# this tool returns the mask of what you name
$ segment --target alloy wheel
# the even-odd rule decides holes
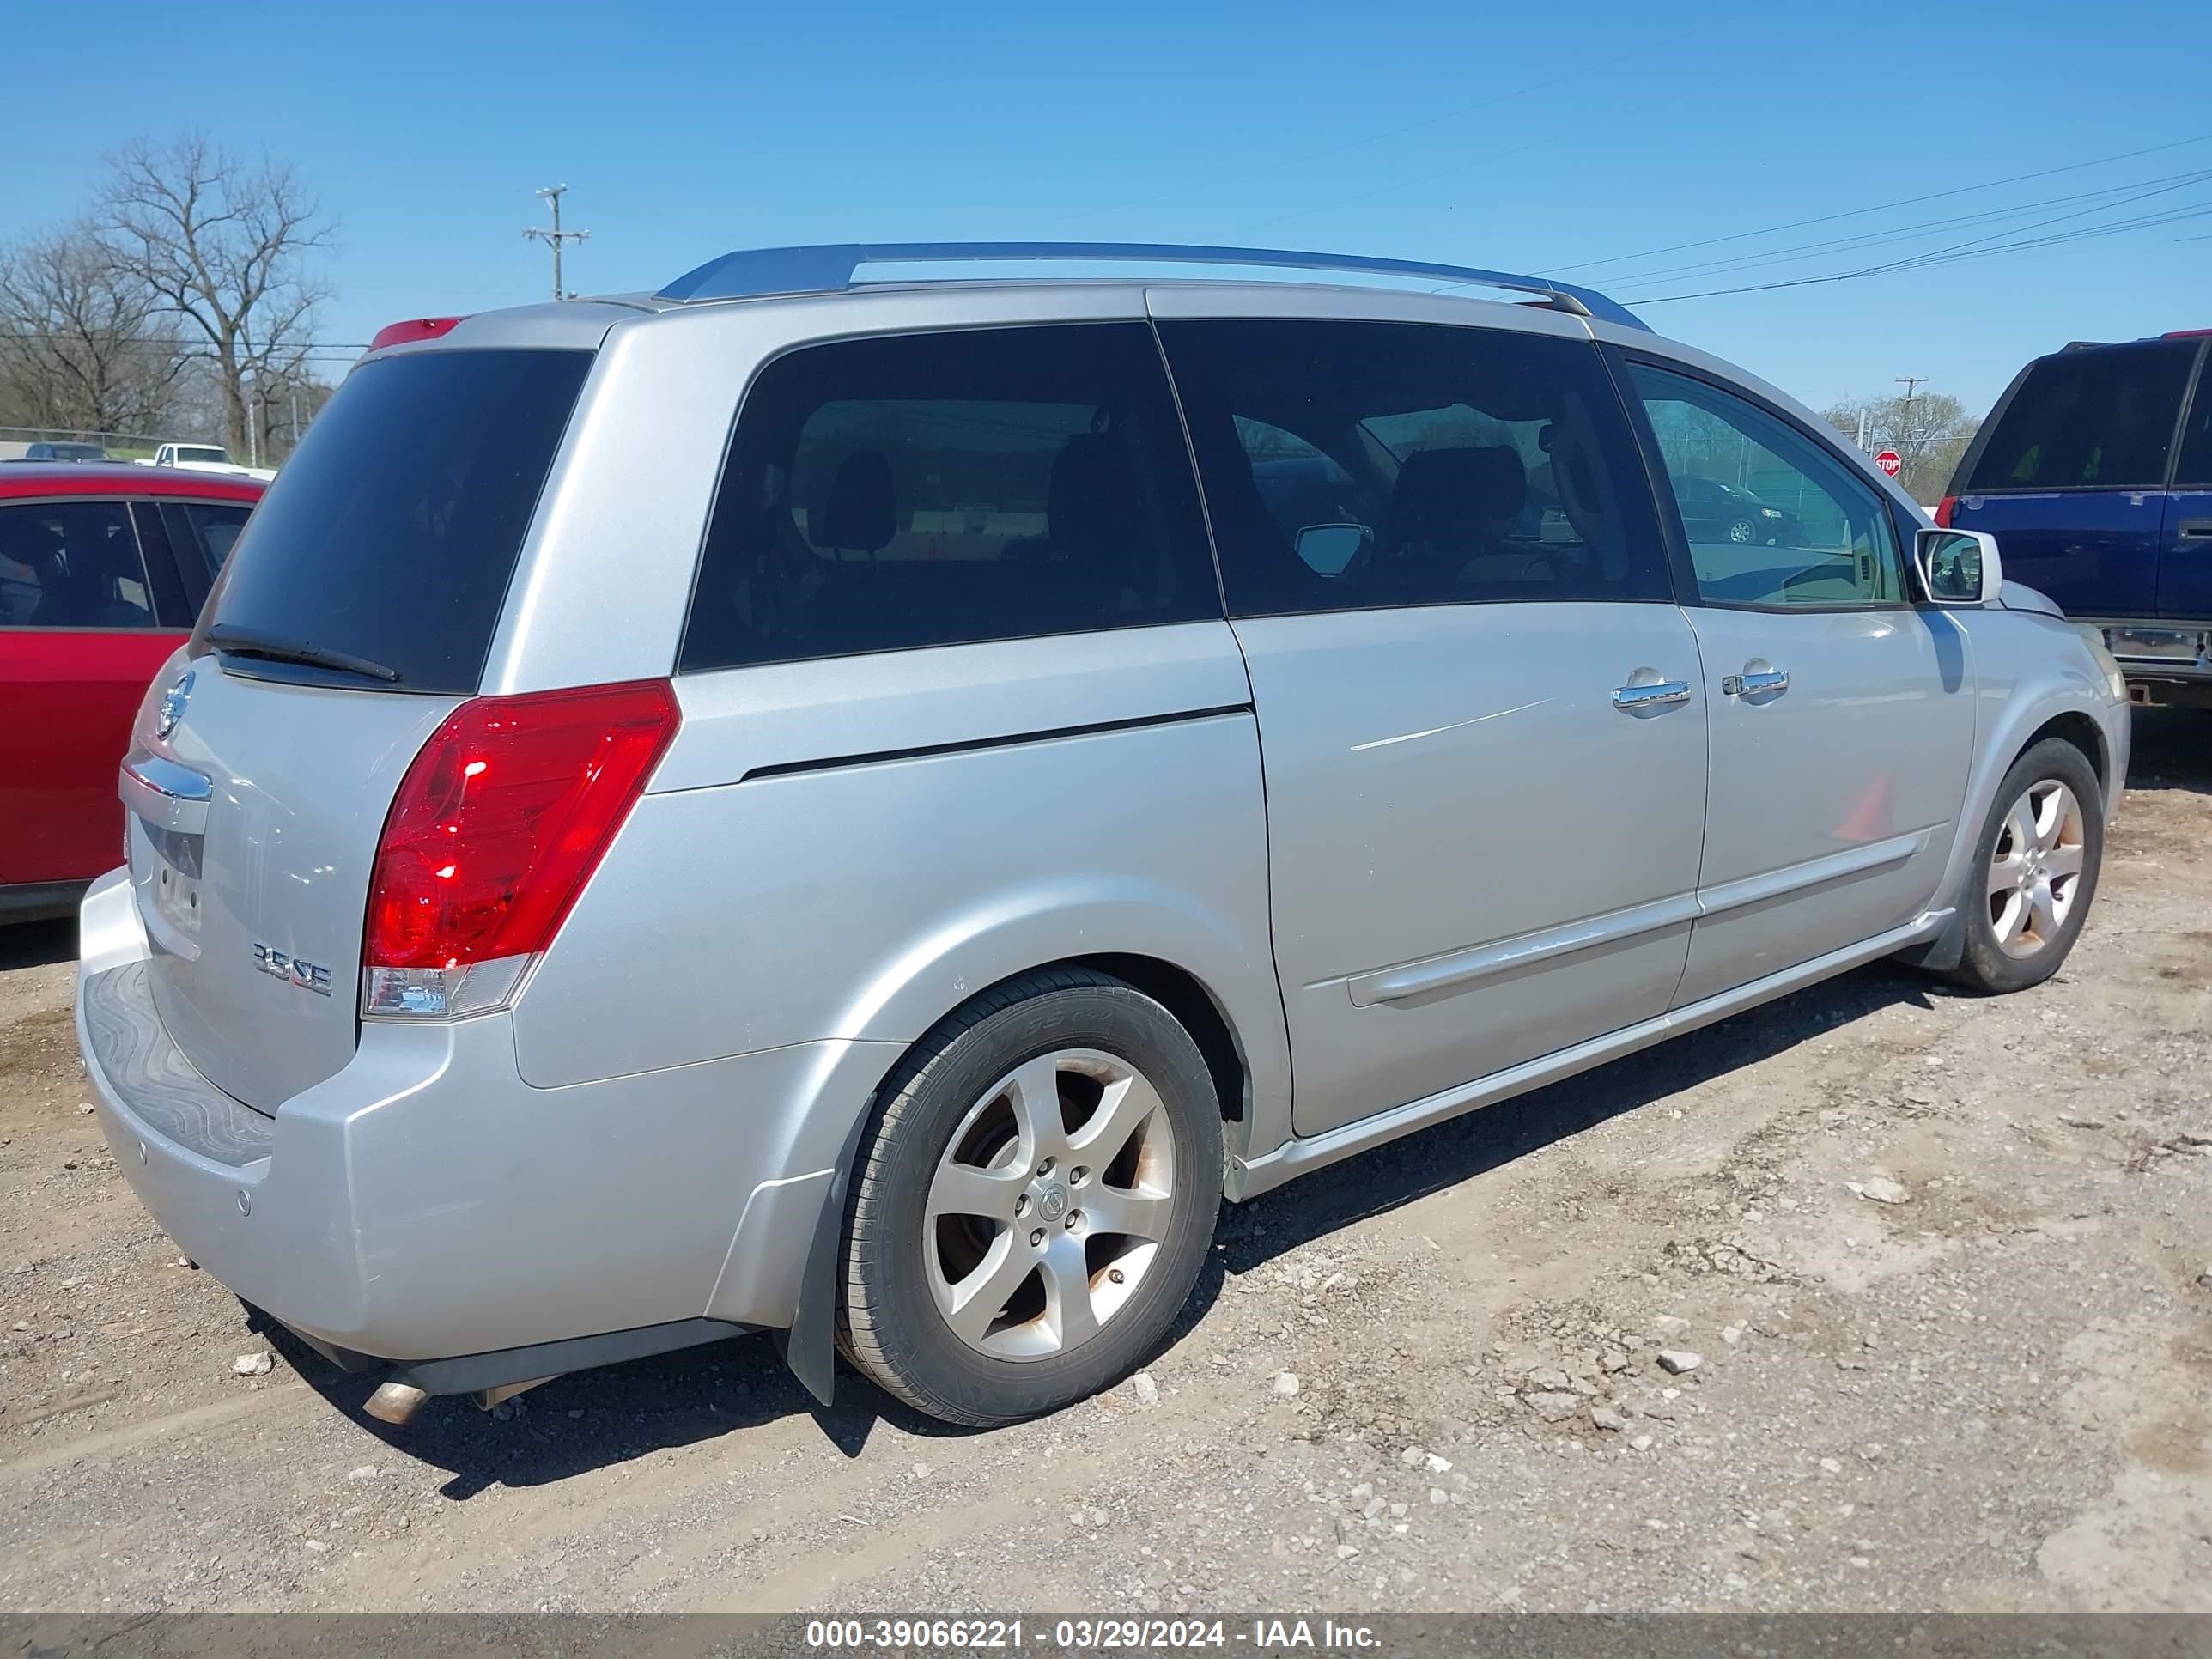
[[[2085,864],[2084,819],[2080,803],[2069,786],[2052,778],[2034,782],[2014,804],[2002,821],[1990,861],[1987,886],[1990,922],[1999,947],[2015,958],[2033,957],[2050,946],[2065,926]]]
[[[999,1081],[967,1112],[939,1158],[927,1196],[924,1228],[925,1278],[939,1314],[963,1344],[999,1358],[1026,1360],[1050,1358],[1085,1343],[1128,1304],[1165,1240],[1177,1191],[1173,1138],[1165,1106],[1152,1084],[1124,1059],[1098,1050],[1070,1048],[1030,1059]]]

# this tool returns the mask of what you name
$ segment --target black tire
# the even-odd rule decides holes
[[[2040,984],[2059,969],[2074,946],[2094,900],[2100,871],[2105,817],[2102,788],[2094,767],[2080,749],[2061,738],[2048,738],[2034,744],[2015,761],[2001,782],[1967,869],[1958,900],[1966,921],[1960,961],[1946,976],[1966,989],[1982,994],[2008,994]],[[1999,941],[1988,878],[2013,805],[2045,781],[2063,784],[2072,793],[2081,812],[2081,862],[2062,923],[2030,956],[2010,954]]]
[[[1121,981],[1088,969],[1062,969],[1028,975],[976,998],[931,1031],[884,1085],[848,1201],[839,1322],[840,1346],[855,1364],[888,1393],[930,1416],[960,1425],[994,1427],[1052,1411],[1113,1385],[1156,1350],[1188,1300],[1212,1238],[1220,1202],[1222,1134],[1218,1099],[1204,1058],[1188,1033],[1163,1006]],[[1085,1340],[1045,1358],[1002,1358],[964,1342],[939,1312],[926,1277],[924,1250],[937,1248],[926,1218],[931,1184],[954,1133],[992,1085],[1028,1060],[1069,1048],[1098,1050],[1137,1069],[1158,1094],[1175,1161],[1174,1202],[1159,1245],[1123,1304]]]
[[[1761,539],[1757,523],[1748,517],[1741,517],[1729,522],[1723,532],[1726,539],[1734,544],[1745,545],[1757,544]]]

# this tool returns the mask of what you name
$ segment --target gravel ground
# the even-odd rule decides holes
[[[555,1382],[489,1416],[451,1401],[393,1431],[361,1416],[368,1382],[341,1377],[181,1261],[115,1171],[88,1111],[70,1023],[67,928],[0,930],[0,1608],[20,1610],[2212,1610],[2212,719],[2146,715],[2095,915],[2064,975],[2019,998],[1970,1001],[1881,967],[1413,1139],[1231,1212],[1190,1316],[1143,1378],[1050,1419],[984,1435],[941,1431],[844,1378],[836,1409],[816,1415],[758,1338]]]

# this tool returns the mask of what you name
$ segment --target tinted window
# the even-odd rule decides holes
[[[965,331],[866,339],[802,349],[768,365],[747,397],[720,488],[680,659],[686,670],[1186,621],[1221,613],[1193,476],[1153,338],[1144,324],[1115,324]]]
[[[86,501],[0,505],[0,627],[137,629],[155,627],[140,550],[124,503]]]
[[[1997,418],[1965,486],[1965,493],[2021,489],[2160,487],[2166,481],[2169,449],[2196,342],[2157,341],[2058,354],[2035,362]]]
[[[2175,482],[2179,487],[2212,488],[2212,364],[2201,374],[2191,413],[2180,447]]]
[[[1632,377],[1652,426],[1695,568],[1701,598],[1711,604],[1823,606],[1902,604],[1902,569],[1893,524],[1882,494],[1819,441],[1759,407],[1703,381],[1638,365]]]
[[[257,509],[210,603],[205,620],[368,659],[397,671],[396,690],[465,694],[476,690],[510,578],[544,479],[591,360],[590,353],[547,350],[437,350],[373,361],[355,370],[318,417]]]
[[[1457,327],[1358,322],[1281,320],[1167,323],[1161,327],[1199,455],[1231,613],[1247,615],[1485,601],[1666,598],[1669,586],[1647,488],[1618,401],[1594,347],[1563,339]]]
[[[251,508],[246,503],[211,503],[189,502],[179,504],[177,510],[192,538],[183,556],[201,560],[210,580],[220,572],[246,524]]]

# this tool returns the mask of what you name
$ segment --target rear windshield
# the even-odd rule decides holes
[[[1960,493],[2027,489],[2162,487],[2166,478],[2168,454],[2197,343],[2154,341],[2063,353],[2036,362],[2001,412]]]
[[[592,357],[586,350],[422,351],[368,362],[356,369],[311,427],[241,535],[203,623],[378,663],[394,672],[393,690],[464,695],[477,690],[507,589],[551,460]]]

